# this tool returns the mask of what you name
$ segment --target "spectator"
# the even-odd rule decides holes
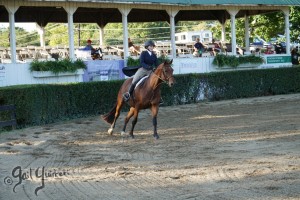
[[[88,41],[87,39],[87,45],[81,50],[91,51],[91,56],[93,60],[101,60],[103,59],[103,55],[102,50],[100,47],[97,49],[93,47],[91,43],[93,42],[89,39]]]
[[[214,56],[218,53],[221,52],[221,48],[219,44],[215,42],[215,39],[212,39],[212,44],[213,46],[210,52],[211,52],[211,55]]]
[[[92,45],[91,46],[92,41],[90,39],[88,40],[87,41],[87,45],[81,50],[88,50],[95,51],[95,47],[94,49]]]
[[[193,55],[196,57],[202,57],[202,54],[204,49],[204,45],[201,43],[199,37],[198,39],[197,37],[196,42],[194,45],[194,51]]]
[[[274,52],[272,50],[272,45],[268,45],[266,50],[265,54],[273,54]]]
[[[293,48],[291,52],[291,60],[293,65],[299,65],[299,57],[298,48]]]

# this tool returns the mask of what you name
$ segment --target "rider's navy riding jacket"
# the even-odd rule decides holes
[[[143,51],[140,56],[140,60],[141,66],[142,67],[148,70],[152,70],[153,68],[158,66],[158,60],[156,54],[155,55],[152,51],[151,56],[150,55],[148,51]]]

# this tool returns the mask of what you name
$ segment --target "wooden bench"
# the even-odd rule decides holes
[[[0,118],[0,127],[13,126],[11,127],[15,128],[17,124],[16,117],[16,109],[14,105],[0,105],[0,116],[1,116],[1,112],[6,111],[10,112],[10,119],[8,120],[2,121],[1,117]]]

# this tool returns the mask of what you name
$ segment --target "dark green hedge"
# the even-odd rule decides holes
[[[271,95],[294,93],[300,92],[300,67],[294,67],[290,68],[265,69],[253,70],[231,71],[218,72],[206,74],[198,74],[180,75],[176,76],[176,86],[171,90],[168,88],[164,87],[162,92],[167,100],[168,104],[175,104],[194,103],[203,98],[210,101],[229,99],[253,97]]]
[[[0,88],[0,105],[12,104],[16,105],[18,127],[46,124],[68,119],[104,114],[114,105],[118,91],[124,80],[109,81],[69,84],[58,85],[54,84],[40,85],[27,85],[7,87]],[[300,92],[300,67],[287,68],[235,71],[204,74],[195,74],[175,75],[176,83],[174,87],[170,88],[164,84],[162,88],[162,93],[165,105],[175,105],[198,102],[203,99],[211,101],[228,99],[254,97],[258,96],[295,93]]]

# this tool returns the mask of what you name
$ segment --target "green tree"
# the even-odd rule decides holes
[[[299,43],[300,41],[300,7],[296,6],[298,7],[294,6],[296,7],[291,7],[290,12],[290,25],[291,23],[290,29],[290,33],[291,41]]]
[[[69,44],[68,35],[68,28],[66,24],[57,24],[49,23],[45,28],[46,41],[46,45],[52,46],[63,45],[67,45]]]
[[[34,45],[39,44],[39,37],[36,32],[27,32],[25,29],[18,27],[15,28],[16,36],[16,45],[19,47],[25,47],[29,45]],[[9,28],[1,28],[0,31],[0,46],[3,47],[9,47],[10,45],[10,32]]]
[[[7,28],[1,28],[0,31],[0,46],[3,47],[9,47],[10,43],[9,45],[9,29]]]

